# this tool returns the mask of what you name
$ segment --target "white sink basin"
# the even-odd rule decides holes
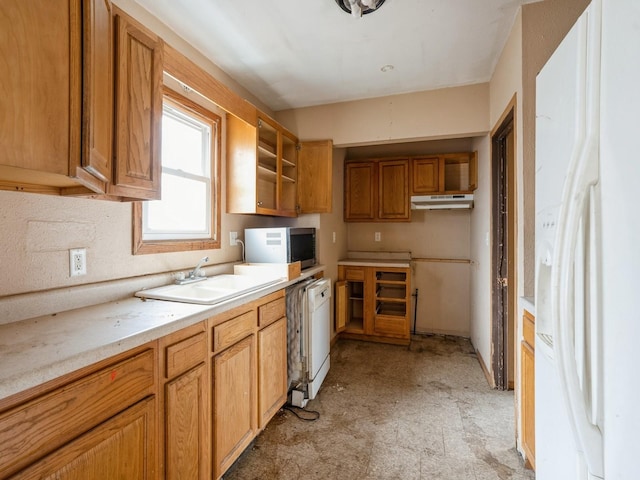
[[[249,292],[255,291],[280,282],[280,278],[268,278],[243,275],[224,274],[211,277],[199,282],[182,285],[169,285],[141,291],[134,293],[138,297],[189,303],[212,305]]]

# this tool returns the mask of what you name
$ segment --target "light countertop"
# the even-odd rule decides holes
[[[522,296],[524,297],[520,297],[520,304],[522,305],[523,309],[528,311],[530,313],[535,316],[535,301],[534,297],[528,297]]]
[[[15,322],[0,326],[0,400],[7,397],[146,343],[288,286],[322,271],[324,266],[317,266],[306,270],[296,279],[281,282],[214,305],[200,305],[158,300],[145,300],[135,297]]]
[[[388,259],[380,259],[376,258],[364,259],[365,258],[359,259],[348,258],[346,259],[342,259],[338,261],[338,265],[353,266],[362,266],[385,267],[406,268],[410,268],[410,261],[406,260]]]
[[[338,261],[338,265],[353,266],[393,267],[396,268],[409,268],[411,264],[411,252],[407,251],[349,251],[346,258]]]

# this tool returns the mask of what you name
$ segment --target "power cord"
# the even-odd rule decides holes
[[[304,408],[292,405],[287,403],[283,407],[284,410],[287,410],[294,414],[298,419],[305,421],[317,421],[320,417],[320,413],[317,411],[304,409]],[[301,412],[305,412],[302,414],[301,416]]]
[[[236,242],[241,244],[242,248],[242,263],[245,263],[245,245],[243,241],[239,239],[236,239]]]

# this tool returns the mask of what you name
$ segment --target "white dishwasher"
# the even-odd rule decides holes
[[[291,404],[301,407],[305,407],[308,401],[315,398],[330,367],[330,317],[331,279],[320,279],[301,282],[287,289],[288,347],[288,366],[289,384],[291,389]]]
[[[330,279],[320,279],[307,287],[307,296],[306,333],[304,337],[307,343],[308,381],[308,399],[314,399],[321,386],[328,372],[330,365],[330,309],[331,283]]]

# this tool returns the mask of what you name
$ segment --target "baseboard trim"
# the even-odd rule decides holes
[[[487,368],[485,363],[480,353],[477,349],[474,348],[478,361],[481,367],[487,381],[491,388],[495,389],[496,387],[494,379]]]

